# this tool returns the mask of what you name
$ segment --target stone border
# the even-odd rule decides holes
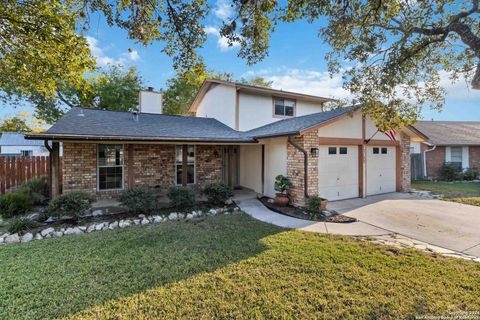
[[[52,227],[48,227],[33,234],[29,232],[23,235],[6,233],[0,236],[0,245],[19,243],[26,243],[35,240],[40,240],[78,234],[88,233],[105,230],[111,230],[119,228],[124,228],[135,225],[144,225],[152,223],[157,223],[170,221],[189,220],[204,216],[214,216],[220,214],[226,214],[235,213],[240,211],[239,207],[235,207],[232,209],[218,208],[214,209],[214,208],[204,212],[200,210],[194,211],[187,213],[181,213],[173,212],[168,215],[153,215],[147,216],[143,214],[138,215],[138,217],[124,219],[108,222],[98,222],[85,225],[70,227],[64,227],[56,229]]]

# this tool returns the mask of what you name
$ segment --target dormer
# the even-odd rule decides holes
[[[241,131],[246,131],[252,129],[280,120],[320,112],[324,110],[324,103],[334,101],[333,99],[267,88],[258,87],[249,85],[214,79],[206,79],[199,90],[189,110],[189,112],[197,117],[207,117],[214,118],[234,129]]]

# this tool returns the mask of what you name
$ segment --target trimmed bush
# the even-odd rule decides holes
[[[459,180],[457,179],[461,178],[461,170],[456,166],[450,163],[444,163],[441,168],[440,171],[441,178],[447,181]]]
[[[119,200],[123,206],[127,207],[129,211],[135,213],[135,214],[140,213],[147,213],[156,208],[156,199],[155,195],[151,190],[140,188],[134,188],[126,191],[120,196]]]
[[[221,182],[215,182],[217,183],[212,183],[207,185],[202,191],[205,195],[210,203],[215,204],[223,205],[229,199],[233,196],[233,192],[232,188],[225,184]]]
[[[0,215],[4,218],[8,218],[23,214],[24,214],[30,210],[32,206],[32,202],[26,194],[22,192],[11,192],[13,193],[8,193],[0,197]]]
[[[22,231],[31,229],[37,226],[36,222],[27,218],[22,217],[20,218],[13,218],[8,221],[8,231],[11,233],[18,233]]]
[[[40,178],[35,178],[29,181],[24,183],[20,186],[18,191],[26,194],[31,200],[34,205],[45,204],[48,198],[49,194],[49,190],[46,176]]]
[[[49,216],[69,216],[75,219],[77,219],[87,210],[91,208],[91,204],[95,201],[95,197],[85,192],[79,191],[72,192],[66,193],[50,201],[47,212]]]
[[[478,177],[478,172],[477,170],[472,168],[468,168],[463,174],[463,179],[467,181],[471,181],[477,179]]]
[[[308,211],[312,213],[319,213],[321,208],[321,198],[317,196],[310,196],[312,197],[308,198],[308,204],[307,202],[308,207]]]
[[[169,198],[172,205],[178,207],[189,207],[194,205],[195,203],[195,196],[194,191],[190,188],[188,187],[176,186],[170,188],[167,194],[168,198]]]

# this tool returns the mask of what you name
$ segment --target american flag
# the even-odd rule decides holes
[[[391,140],[396,142],[397,140],[397,133],[395,129],[392,129],[383,133],[386,134],[390,139]]]

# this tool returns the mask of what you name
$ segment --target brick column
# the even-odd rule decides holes
[[[411,187],[411,171],[410,164],[411,160],[410,155],[410,137],[402,133],[401,132],[400,139],[400,162],[401,160],[400,169],[401,167],[400,178],[401,182],[400,187],[402,192],[406,192],[410,191]]]

